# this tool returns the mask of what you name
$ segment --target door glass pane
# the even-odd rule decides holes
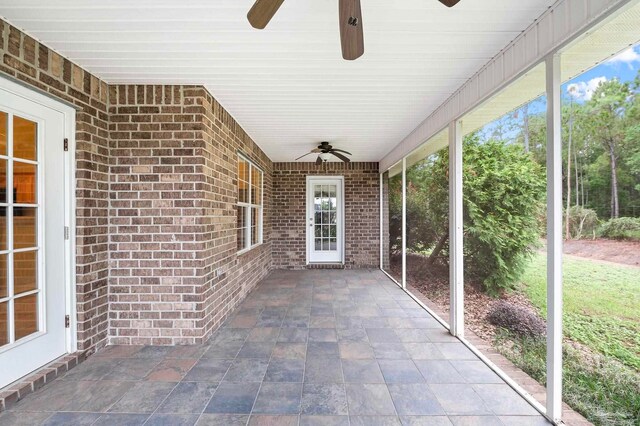
[[[37,251],[29,251],[27,252],[22,252],[14,253],[14,294],[18,295],[18,294],[33,290],[37,288],[37,283],[36,279],[37,275],[37,269],[36,265],[37,255]]]
[[[13,178],[14,194],[15,203],[28,204],[36,204],[36,165],[15,161],[14,164]]]
[[[8,330],[8,320],[7,316],[8,312],[8,303],[4,302],[5,303],[0,303],[0,346],[6,345],[9,341]]]
[[[36,160],[37,150],[37,123],[15,116],[13,117],[13,156],[16,157],[29,160]]]
[[[322,240],[316,239],[314,248],[318,251],[335,251],[337,246],[337,190],[337,185],[314,185],[314,203],[316,212],[314,216],[315,231],[314,233],[316,237],[322,237]]]
[[[15,341],[38,331],[38,316],[37,301],[38,295],[34,294],[23,297],[17,298],[14,301],[15,319]]]
[[[7,254],[1,254],[0,257],[0,298],[8,297],[7,274]]]
[[[25,207],[14,207],[13,227],[14,243],[14,249],[27,248],[36,247],[37,238],[36,237],[36,220],[37,208]]]
[[[6,240],[7,236],[7,207],[0,207],[0,250],[7,250],[7,242]]]
[[[7,130],[8,126],[8,114],[0,111],[0,155],[7,155],[7,142],[8,134]]]

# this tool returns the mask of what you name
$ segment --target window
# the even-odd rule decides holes
[[[263,172],[256,166],[244,157],[239,155],[238,162],[238,192],[237,215],[237,243],[238,251],[244,251],[262,243],[262,232]]]

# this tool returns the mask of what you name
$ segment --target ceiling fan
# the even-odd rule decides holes
[[[296,161],[306,156],[312,154],[317,153],[319,154],[316,160],[315,164],[318,165],[328,161],[331,157],[332,154],[344,162],[348,164],[351,160],[347,157],[341,153],[352,155],[352,154],[344,150],[334,148],[328,142],[324,141],[319,145],[308,153],[296,158]]]
[[[339,11],[340,33],[343,58],[347,60],[354,60],[360,57],[364,52],[363,27],[360,0],[339,0]],[[247,17],[251,25],[257,29],[264,29],[269,22],[281,6],[284,0],[256,0],[254,4],[248,13]],[[448,7],[453,7],[461,0],[437,0],[441,3]]]

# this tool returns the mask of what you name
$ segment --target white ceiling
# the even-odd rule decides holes
[[[0,0],[0,15],[109,83],[204,84],[273,161],[291,161],[324,140],[353,153],[355,161],[378,161],[492,57],[535,20],[555,0],[462,0],[452,10],[434,0],[362,0],[365,52],[363,57],[353,62],[343,61],[340,50],[337,0],[286,0],[265,31],[252,29],[245,17],[254,0]]]

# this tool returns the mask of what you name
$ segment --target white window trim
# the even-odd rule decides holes
[[[260,184],[261,195],[260,204],[254,204],[246,202],[237,201],[236,205],[244,209],[248,224],[245,228],[245,247],[237,251],[237,256],[248,252],[254,248],[263,244],[263,215],[264,193],[264,171],[248,158],[242,154],[238,154],[238,162],[243,159],[249,166],[248,195],[248,200],[252,200],[252,186],[253,168],[259,171],[261,178],[261,186]],[[251,212],[252,209],[258,209],[258,221],[257,226],[258,240],[256,244],[251,244],[252,217]],[[238,219],[236,216],[236,224]],[[238,181],[240,180],[238,176]]]

